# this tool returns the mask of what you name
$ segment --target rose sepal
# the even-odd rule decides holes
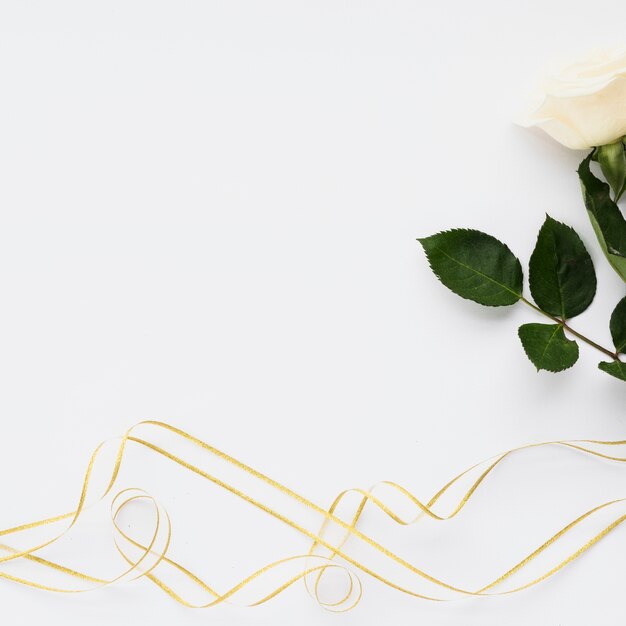
[[[622,138],[616,142],[595,148],[593,160],[597,161],[607,182],[608,182],[613,192],[615,202],[619,201],[620,198],[626,189],[626,155],[625,146]]]
[[[609,185],[598,178],[591,172],[590,163],[595,154],[595,150],[583,160],[578,169],[578,173],[584,200],[588,215],[600,246],[610,264],[623,281],[626,282],[626,221],[615,201],[611,198]]]

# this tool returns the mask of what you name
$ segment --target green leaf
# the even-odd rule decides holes
[[[505,306],[515,304],[522,296],[523,275],[520,263],[507,246],[493,237],[477,230],[463,229],[455,229],[438,233],[429,237],[418,239],[425,251],[431,268],[442,283],[459,296],[487,306]]]
[[[598,147],[595,152],[594,157],[600,165],[605,178],[609,184],[614,193],[616,203],[624,191],[626,180],[626,154],[622,140],[614,143]]]
[[[579,355],[579,351],[577,343],[566,338],[561,324],[547,324],[531,323],[522,325],[518,330],[518,334],[524,349],[528,357],[538,370],[546,370],[552,372],[557,372],[567,369],[575,364]]]
[[[591,172],[590,167],[591,153],[581,162],[578,171],[586,207],[593,227],[603,252],[618,275],[626,282],[626,222],[616,203],[611,199],[609,185],[601,181]]]
[[[603,362],[599,363],[598,367],[603,371],[623,381],[626,381],[626,363],[619,361],[614,361],[612,362]]]
[[[582,313],[592,303],[596,290],[596,278],[592,261],[583,243],[575,231],[570,227],[547,216],[540,230],[535,248],[531,256],[529,266],[529,281],[531,294],[539,307],[552,315],[567,319]]]
[[[626,347],[626,296],[618,303],[613,312],[610,319],[610,330],[614,345],[618,353],[622,353]]]

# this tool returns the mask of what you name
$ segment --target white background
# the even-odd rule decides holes
[[[426,498],[457,471],[496,452],[522,443],[575,437],[624,438],[626,386],[595,369],[600,356],[583,345],[577,367],[560,375],[535,373],[515,336],[518,324],[538,320],[530,309],[486,309],[459,299],[435,281],[415,239],[455,225],[479,228],[505,240],[526,265],[545,212],[578,228],[596,262],[599,286],[595,303],[574,325],[609,345],[608,318],[624,287],[600,257],[580,199],[575,169],[582,156],[511,123],[535,75],[550,62],[604,43],[623,44],[626,9],[619,1],[449,1],[190,1],[22,2],[0,1],[0,420],[0,527],[72,508],[88,456],[96,444],[144,418],[170,420],[327,505],[340,489],[392,478]],[[583,624],[623,620],[623,559],[626,537],[619,531],[555,578],[518,596],[435,605],[408,598],[364,576],[364,601],[354,612],[338,616],[321,611],[298,585],[259,610],[225,606],[207,614],[179,607],[144,580],[78,597],[57,596],[0,583],[0,619],[8,624],[222,623],[227,624],[468,624]],[[520,457],[482,492],[463,520],[439,527],[426,564],[459,584],[488,581],[590,505],[621,495],[625,469],[554,451]],[[277,524],[255,525],[228,517],[229,498],[223,515],[211,516],[209,527],[187,522],[187,547],[212,582],[245,575],[271,558],[308,549],[307,541]],[[404,554],[419,565],[425,525],[404,529]],[[168,506],[179,474],[164,471],[158,494]],[[196,494],[201,511],[211,510],[215,490]],[[172,510],[175,534],[186,522]]]

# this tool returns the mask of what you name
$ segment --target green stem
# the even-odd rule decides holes
[[[536,311],[562,326],[567,331],[582,341],[593,347],[615,361],[619,361],[619,357],[617,352],[612,352],[573,329],[563,320],[544,311],[523,297],[521,297],[521,301]]]

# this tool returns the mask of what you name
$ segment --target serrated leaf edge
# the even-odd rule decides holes
[[[626,382],[624,379],[617,376],[608,369],[606,367],[602,367],[603,365],[607,366],[612,365],[615,363],[619,363],[621,367],[626,368],[626,363],[619,361],[607,362],[603,361],[598,364],[598,368],[612,377],[623,382]]]
[[[518,258],[506,244],[495,237],[477,229],[461,228],[454,228],[437,232],[427,237],[417,238],[417,241],[421,244],[427,259],[429,267],[438,280],[447,288],[440,275],[434,268],[430,260],[429,254],[425,247],[423,242],[428,239],[441,235],[460,232],[467,233],[474,233],[487,236],[495,240],[510,252],[512,256],[516,259],[521,269],[521,264]],[[439,248],[438,249],[441,253],[459,265],[468,269],[483,277],[502,288],[502,290],[516,296],[519,302],[522,298],[524,293],[518,293],[512,290],[485,274],[476,270],[473,268],[462,263]],[[503,306],[511,306],[516,303],[511,303],[511,305],[506,305],[488,304],[480,303],[464,295],[459,294],[453,291],[456,296],[469,301],[488,307],[495,308],[499,308]]]
[[[581,314],[589,308],[593,302],[597,293],[597,278],[591,257],[583,241],[574,228],[553,218],[546,212],[546,218],[537,235],[537,240],[529,261],[529,270],[528,274],[529,288],[533,297],[535,297],[531,288],[532,280],[532,275],[536,273],[531,271],[531,262],[543,230],[548,224],[553,223],[560,225],[571,231],[573,235],[577,238],[583,248],[589,257],[592,263],[594,278],[594,286],[593,293],[585,309],[582,311],[566,317],[564,314],[564,304],[562,296],[562,287],[560,277],[557,272],[557,279],[559,286],[559,292],[560,312],[558,315],[563,319],[570,319]],[[553,230],[550,234],[554,243],[556,241]],[[555,261],[558,261],[558,255],[554,252]]]
[[[518,335],[524,351],[528,359],[536,368],[537,372],[544,371],[552,373],[559,373],[567,370],[574,366],[577,362],[579,357],[579,349],[578,344],[575,340],[571,340],[566,337],[566,341],[574,344],[577,349],[577,356],[575,361],[569,366],[559,369],[553,369],[545,367],[537,367],[528,352],[520,334],[520,329],[529,324],[522,324],[518,329]],[[562,324],[555,324],[556,328],[547,344],[544,350],[544,354],[553,336],[557,333],[559,329],[563,329]],[[552,324],[545,324],[545,326],[552,326]]]

